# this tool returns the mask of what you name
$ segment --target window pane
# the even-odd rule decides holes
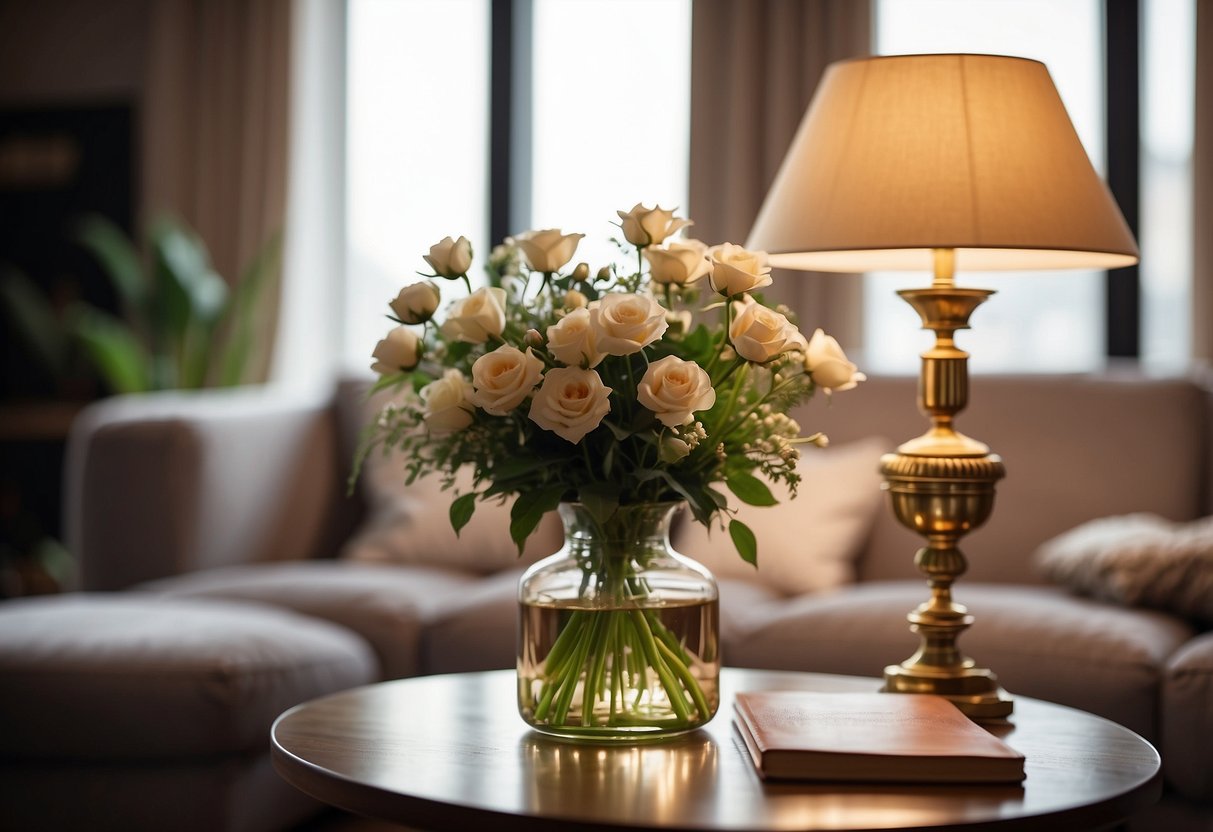
[[[372,348],[386,330],[386,305],[403,285],[420,279],[416,272],[428,268],[421,257],[441,237],[467,235],[481,264],[487,251],[487,112],[490,7],[488,0],[350,0],[347,95],[347,300],[345,352],[349,366],[369,366]]]
[[[618,251],[605,240],[618,234],[616,210],[628,210],[636,203],[686,209],[688,184],[690,73],[690,1],[678,0],[534,0],[532,228],[556,227],[586,234],[576,257],[595,267],[615,259]]]
[[[1189,359],[1191,331],[1192,219],[1191,173],[1195,91],[1195,6],[1193,0],[1147,0],[1143,7],[1144,30],[1142,91],[1141,220],[1140,238],[1142,261],[1140,269],[1144,311],[1142,352],[1145,363],[1160,369],[1175,370],[1184,367]]]
[[[1098,0],[880,0],[876,4],[876,49],[879,54],[959,52],[1017,55],[1043,61],[1048,67],[1078,133],[1097,170],[1102,170],[1104,155],[1102,5]],[[958,345],[971,352],[973,371],[1075,371],[1093,368],[1103,362],[1104,297],[1103,272],[1063,271],[1056,272],[992,273],[966,272],[957,275],[958,285],[995,289],[999,293],[973,314],[973,330],[957,334]],[[864,280],[865,367],[880,372],[917,372],[919,354],[931,344],[930,336],[919,329],[919,317],[893,293],[899,288],[929,286],[930,275],[870,275]]]

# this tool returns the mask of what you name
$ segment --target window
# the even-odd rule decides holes
[[[426,266],[421,257],[441,237],[465,235],[473,242],[478,271],[495,240],[489,240],[489,207],[503,198],[511,205],[508,233],[553,226],[586,234],[576,256],[596,267],[612,259],[615,212],[641,202],[686,208],[689,141],[690,63],[690,0],[514,0],[512,25],[526,28],[523,39],[514,38],[513,73],[532,79],[524,94],[512,93],[510,142],[517,142],[506,196],[491,193],[501,180],[490,170],[492,31],[494,4],[491,0],[349,0],[347,110],[347,270],[344,350],[346,367],[363,367],[383,329],[387,301]]]

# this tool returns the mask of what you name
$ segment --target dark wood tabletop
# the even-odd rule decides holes
[[[727,669],[722,673],[720,712],[706,728],[664,742],[619,746],[563,742],[531,731],[516,713],[514,671],[429,676],[365,686],[298,706],[281,715],[271,730],[274,766],[289,783],[324,802],[363,815],[429,829],[768,830],[984,829],[1072,830],[1110,825],[1157,801],[1161,788],[1159,755],[1148,742],[1119,725],[1082,711],[1018,696],[1012,718],[991,730],[1025,755],[1027,778],[1021,786],[996,786],[767,783],[759,779],[731,720],[734,692],[759,689],[876,690],[880,680],[818,674]]]

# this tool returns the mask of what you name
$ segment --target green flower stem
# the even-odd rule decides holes
[[[668,645],[664,639],[659,639],[656,643],[659,651],[663,654],[674,674],[678,677],[683,689],[690,693],[699,714],[704,715],[709,714],[709,706],[697,680],[690,672],[689,668],[681,656]]]
[[[682,689],[657,646],[657,641],[653,636],[653,632],[649,627],[649,621],[640,610],[631,610],[631,617],[650,667],[657,673],[657,678],[661,680],[661,684],[670,700],[670,705],[681,721],[688,722],[692,714],[687,709],[687,703],[682,694]]]

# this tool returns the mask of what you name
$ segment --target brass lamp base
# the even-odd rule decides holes
[[[992,293],[986,290],[955,288],[952,277],[954,254],[951,250],[935,250],[935,280],[929,289],[904,290],[898,293],[918,311],[924,327],[936,333],[935,346],[923,354],[919,390],[919,406],[932,422],[926,434],[901,445],[896,452],[882,457],[881,468],[893,512],[901,524],[923,536],[928,544],[916,553],[915,564],[927,577],[932,597],[907,615],[912,629],[921,638],[921,648],[905,662],[885,668],[885,691],[896,693],[928,693],[947,697],[974,720],[1001,719],[1012,713],[1013,703],[990,670],[979,667],[959,651],[957,639],[975,620],[965,607],[952,601],[951,585],[968,568],[959,539],[985,522],[994,508],[995,483],[1006,474],[1001,460],[987,446],[954,430],[952,418],[966,406],[968,397],[968,354],[956,347],[953,337],[956,330],[967,328],[970,314]]]

